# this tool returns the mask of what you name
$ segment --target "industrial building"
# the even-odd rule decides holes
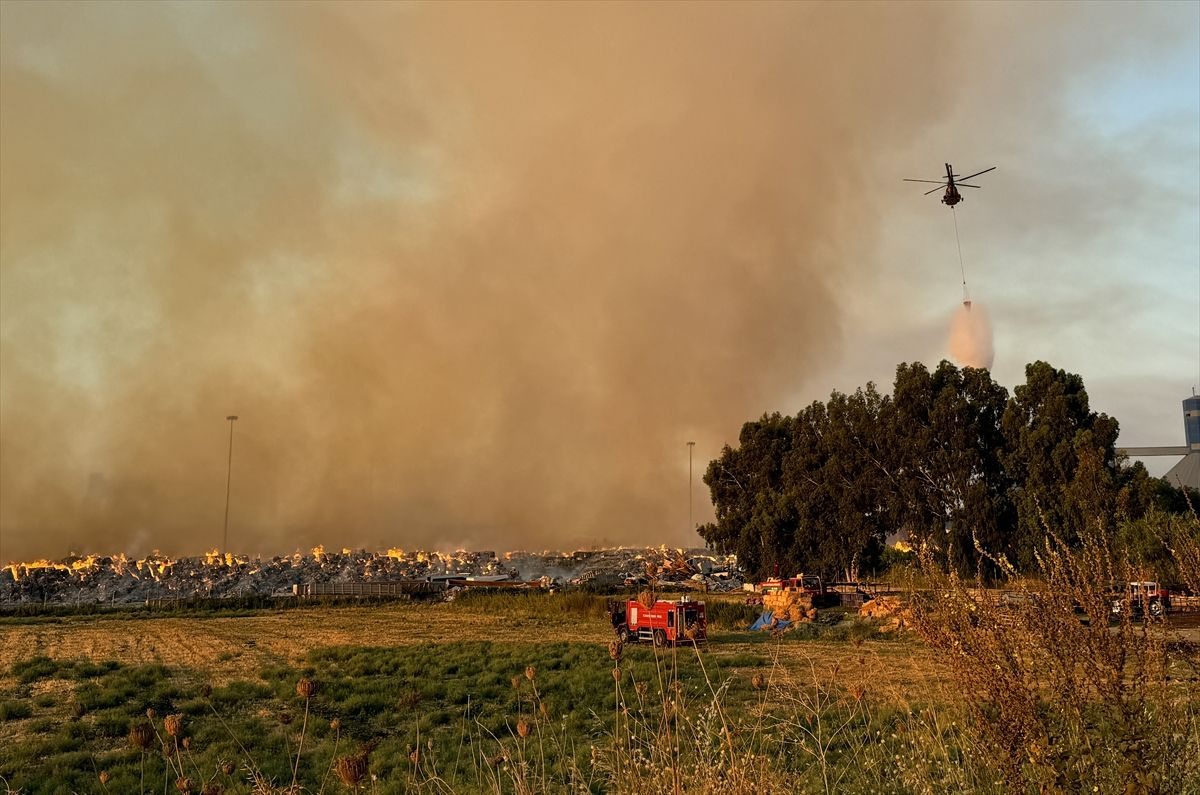
[[[1118,448],[1118,452],[1133,458],[1155,456],[1181,456],[1181,460],[1172,467],[1163,477],[1172,485],[1200,490],[1200,397],[1194,394],[1182,401],[1184,420],[1184,432],[1185,444],[1180,446],[1140,447]]]

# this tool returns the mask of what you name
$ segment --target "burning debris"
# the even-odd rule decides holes
[[[156,553],[141,559],[117,556],[71,556],[58,561],[39,560],[27,563],[11,563],[0,570],[0,608],[34,604],[57,605],[97,604],[129,605],[167,599],[228,598],[257,595],[292,595],[294,586],[456,578],[502,583],[540,580],[544,586],[588,587],[600,589],[628,587],[646,583],[649,570],[658,584],[678,588],[713,591],[741,590],[743,578],[732,556],[716,555],[706,550],[644,549],[619,548],[556,553],[469,551],[442,552],[389,549],[384,552],[344,549],[334,553],[318,546],[309,552],[269,558],[239,556],[214,550],[202,556],[174,559]]]

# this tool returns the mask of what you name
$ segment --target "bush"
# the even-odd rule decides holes
[[[934,598],[914,603],[914,620],[920,634],[941,653],[966,698],[978,730],[972,737],[985,757],[995,759],[1010,790],[1158,792],[1200,791],[1200,696],[1194,680],[1198,657],[1193,646],[1170,643],[1169,629],[1160,619],[1134,624],[1127,609],[1112,626],[1110,583],[1140,579],[1126,557],[1113,551],[1099,532],[1085,532],[1076,546],[1067,546],[1051,531],[1037,556],[1041,581],[1016,580],[1013,567],[1003,558],[992,558],[1022,597],[1007,603],[975,584],[946,573],[930,554],[922,553],[922,570],[933,586]]]

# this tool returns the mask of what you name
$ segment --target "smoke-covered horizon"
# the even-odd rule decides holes
[[[712,517],[700,474],[743,422],[784,404],[840,355],[846,295],[875,274],[871,250],[885,206],[871,186],[906,175],[888,161],[955,101],[953,38],[969,10],[944,5],[776,4],[46,4],[0,3],[0,531],[5,559],[61,556],[69,552],[196,554],[221,542],[230,413],[235,415],[228,547],[241,554],[315,547],[538,549],[598,544],[698,544],[688,525],[688,447],[695,440],[695,521]]]

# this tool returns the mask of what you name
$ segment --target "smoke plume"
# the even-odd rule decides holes
[[[577,4],[5,4],[0,32],[0,309],[0,526],[6,559],[92,551],[192,553],[220,543],[230,414],[240,415],[233,429],[230,547],[239,552],[278,552],[315,544],[499,548],[698,541],[688,526],[687,441],[696,440],[696,521],[711,516],[698,474],[745,420],[778,407],[838,352],[840,298],[863,276],[878,211],[874,190],[885,154],[920,131],[945,103],[956,11],[945,6]]]
[[[965,301],[956,311],[951,321],[948,346],[951,356],[962,366],[987,369],[991,369],[994,358],[993,336],[990,320],[986,308],[978,302]]]

